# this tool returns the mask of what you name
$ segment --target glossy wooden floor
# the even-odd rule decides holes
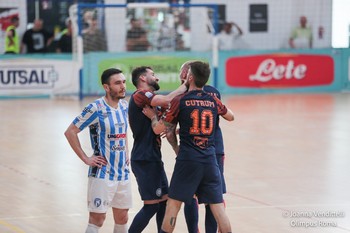
[[[225,196],[228,212],[234,233],[295,233],[299,232],[316,233],[341,233],[350,232],[350,93],[338,94],[303,94],[236,96],[225,96],[224,101],[235,113],[236,119],[234,123],[222,122],[227,156],[225,170],[228,192]],[[87,224],[86,194],[87,168],[76,156],[67,143],[63,133],[72,120],[91,99],[82,101],[39,99],[35,100],[0,100],[0,130],[1,134],[0,151],[0,233],[63,233],[73,233],[84,232]],[[165,140],[162,149],[167,171],[170,179],[174,162],[174,154]],[[130,211],[130,222],[142,205],[133,179],[134,207]],[[112,212],[108,212],[108,217],[100,232],[111,233],[113,228]],[[175,232],[182,233],[186,232],[183,215],[181,210]],[[90,147],[87,131],[81,134],[82,146],[88,151]],[[200,228],[203,233],[204,206],[200,206]],[[155,233],[154,218],[144,232]]]

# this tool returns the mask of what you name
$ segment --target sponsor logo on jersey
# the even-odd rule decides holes
[[[285,88],[326,85],[330,85],[334,79],[334,61],[332,57],[328,55],[314,55],[292,54],[269,54],[267,55],[248,56],[242,57],[236,57],[228,59],[226,63],[226,81],[229,86],[234,87],[272,88]]]
[[[151,98],[154,94],[151,92],[146,92],[145,95],[147,98]]]
[[[202,149],[206,149],[208,146],[208,138],[201,137],[197,136],[195,136],[194,139],[194,144],[198,147]]]
[[[102,202],[100,198],[95,198],[94,200],[94,204],[97,208],[98,207],[100,206]]]
[[[113,145],[111,149],[113,151],[125,151],[126,149],[126,147],[124,146],[117,145]]]
[[[126,138],[126,133],[121,133],[123,134],[109,134],[106,136],[110,139],[121,139]]]
[[[90,107],[85,107],[83,110],[84,113],[91,113],[92,115],[93,112]]]
[[[125,125],[125,123],[116,123],[115,126],[118,127],[124,127]]]
[[[0,89],[26,89],[53,88],[55,83],[58,79],[58,72],[54,70],[53,66],[49,65],[45,65],[29,67],[7,66],[0,66]]]

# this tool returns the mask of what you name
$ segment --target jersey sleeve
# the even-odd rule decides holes
[[[228,111],[226,107],[221,101],[221,100],[214,96],[214,100],[215,100],[217,104],[218,114],[221,115],[225,115],[227,112]]]
[[[169,104],[168,108],[165,110],[162,116],[162,118],[163,120],[172,124],[177,124],[178,120],[178,118],[180,103],[181,95],[176,97],[169,103]]]
[[[86,127],[90,125],[98,122],[98,113],[96,104],[92,103],[88,105],[83,109],[82,113],[73,120],[73,124],[81,130],[85,129]]]
[[[155,95],[155,93],[150,91],[136,91],[134,95],[134,100],[136,105],[141,108],[145,107],[147,105],[151,106],[151,102]]]

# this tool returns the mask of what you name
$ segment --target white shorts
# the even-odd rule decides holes
[[[131,184],[130,180],[126,181],[112,181],[105,179],[101,179],[93,177],[89,177],[88,184],[87,198],[88,208],[89,212],[100,213],[106,213],[109,207],[121,209],[128,209],[132,208],[132,201]]]

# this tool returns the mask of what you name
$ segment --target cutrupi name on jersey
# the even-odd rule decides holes
[[[126,138],[126,134],[124,133],[120,134],[108,134],[107,137],[110,138],[118,139],[122,138]]]
[[[194,106],[209,107],[215,107],[215,106],[214,102],[205,100],[186,100],[185,103],[186,106]]]

